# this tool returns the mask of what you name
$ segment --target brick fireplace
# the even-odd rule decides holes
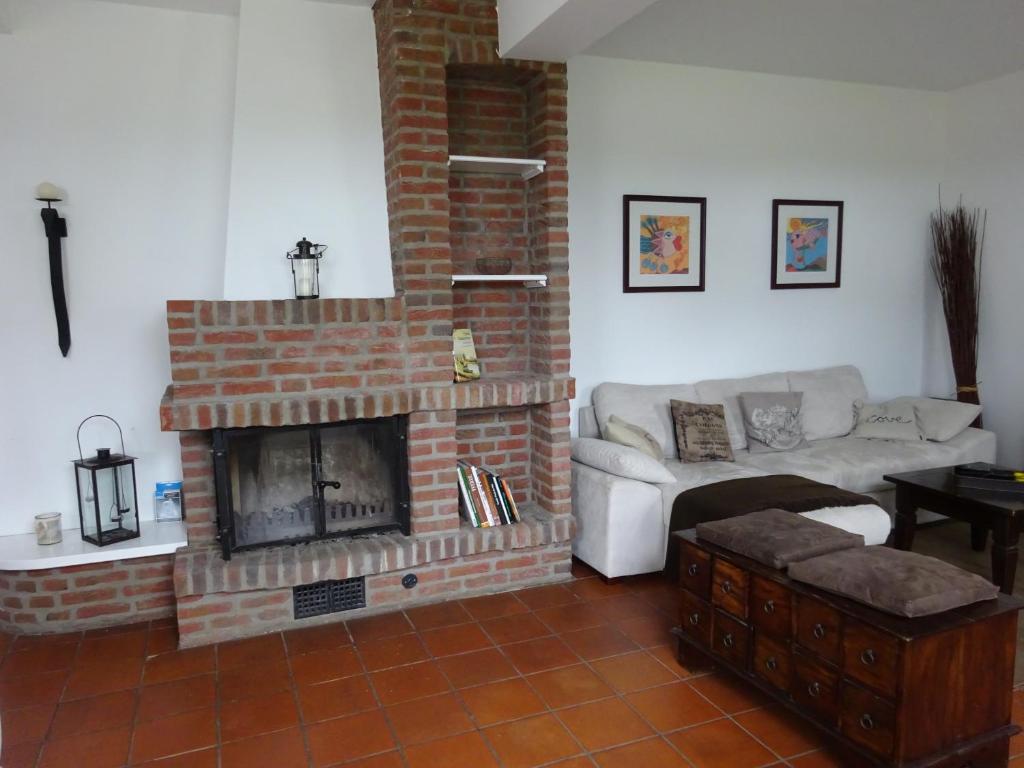
[[[188,507],[189,546],[174,556],[174,585],[181,645],[189,646],[281,628],[293,624],[292,588],[323,581],[365,577],[366,612],[568,578],[573,527],[570,507],[569,404],[575,385],[569,374],[565,65],[497,59],[497,25],[493,0],[378,0],[374,12],[377,30],[394,298],[297,301],[168,301],[167,309],[172,379],[160,407],[162,429],[179,432]],[[397,415],[407,416],[409,530],[239,552],[226,562],[217,544],[217,498],[211,452],[214,430],[332,424]],[[506,477],[524,517],[520,524],[475,530],[459,519],[455,465],[459,458],[482,464]],[[503,174],[454,172],[447,167],[450,153],[543,159],[546,171],[530,180]],[[510,256],[514,272],[547,275],[547,288],[470,281],[453,288],[452,274],[472,272],[480,255]],[[452,384],[452,327],[472,328],[484,374],[479,382]]]

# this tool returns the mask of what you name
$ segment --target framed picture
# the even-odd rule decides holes
[[[703,291],[705,271],[705,236],[706,198],[626,195],[623,198],[623,292]]]
[[[840,286],[842,245],[843,201],[825,201],[774,199],[773,209],[771,289],[836,288]]]

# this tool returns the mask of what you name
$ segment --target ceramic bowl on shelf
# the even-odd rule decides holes
[[[487,256],[489,257],[478,257],[475,262],[478,273],[484,275],[503,275],[507,274],[511,271],[512,263],[511,258],[505,257]]]

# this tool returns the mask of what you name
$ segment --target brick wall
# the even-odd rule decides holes
[[[404,385],[418,382],[417,367],[434,361],[409,351],[403,299],[399,297],[388,299],[363,299],[307,301],[169,301],[167,305],[173,397],[177,400],[218,398],[227,407],[231,397],[296,393],[324,390],[361,389]]]
[[[21,633],[60,632],[90,627],[128,623],[174,615],[173,554],[152,557],[33,571],[0,571],[0,626],[8,630]]]

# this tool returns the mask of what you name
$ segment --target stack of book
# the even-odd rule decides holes
[[[460,459],[457,466],[458,479],[460,491],[460,506],[464,518],[474,527],[491,527],[519,522],[520,518],[518,510],[507,483],[497,475]]]

